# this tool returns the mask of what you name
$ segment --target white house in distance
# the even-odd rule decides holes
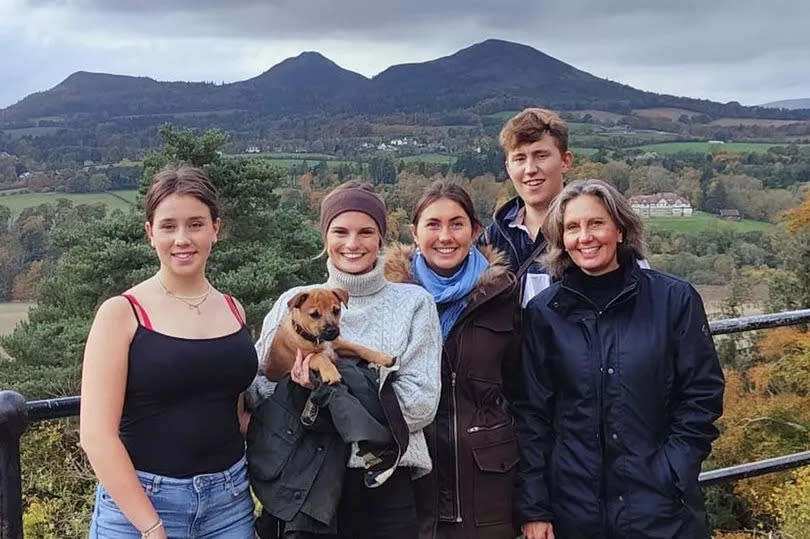
[[[643,217],[684,216],[691,216],[693,211],[690,203],[686,197],[683,197],[674,193],[669,192],[665,193],[658,193],[650,195],[644,195],[634,196],[629,199],[631,206],[636,213]]]

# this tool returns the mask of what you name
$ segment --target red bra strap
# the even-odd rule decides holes
[[[223,294],[224,297],[234,315],[240,324],[240,325],[244,325],[245,323],[237,307],[234,299],[229,295]]]
[[[136,318],[140,324],[148,329],[152,329],[151,322],[145,310],[133,295],[129,294],[122,294],[130,303],[135,313]]]

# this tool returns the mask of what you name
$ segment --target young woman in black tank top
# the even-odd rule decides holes
[[[90,538],[253,538],[252,503],[246,474],[243,433],[243,394],[257,371],[257,359],[250,334],[244,323],[244,311],[237,301],[213,288],[205,276],[206,261],[218,235],[220,224],[213,185],[200,169],[186,167],[158,172],[146,197],[146,234],[160,261],[159,273],[101,304],[86,343],[82,384],[81,443],[100,482],[90,529]]]

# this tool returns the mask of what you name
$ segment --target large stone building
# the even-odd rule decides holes
[[[650,195],[642,195],[631,197],[629,201],[634,211],[643,217],[682,216],[692,216],[692,207],[688,199],[674,193],[668,192],[666,193],[658,193]]]

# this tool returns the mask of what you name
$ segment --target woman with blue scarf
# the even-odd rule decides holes
[[[502,253],[490,247],[476,247],[475,241],[481,229],[470,196],[458,185],[445,181],[437,181],[427,189],[413,211],[411,229],[416,246],[394,245],[387,250],[385,271],[388,280],[418,284],[430,292],[437,304],[444,343],[442,357],[442,390],[436,420],[424,430],[433,462],[433,472],[414,482],[420,526],[420,539],[513,539],[517,534],[512,524],[512,494],[518,453],[512,426],[513,422],[506,405],[516,384],[514,373],[519,371],[519,346],[517,340],[517,286]]]

